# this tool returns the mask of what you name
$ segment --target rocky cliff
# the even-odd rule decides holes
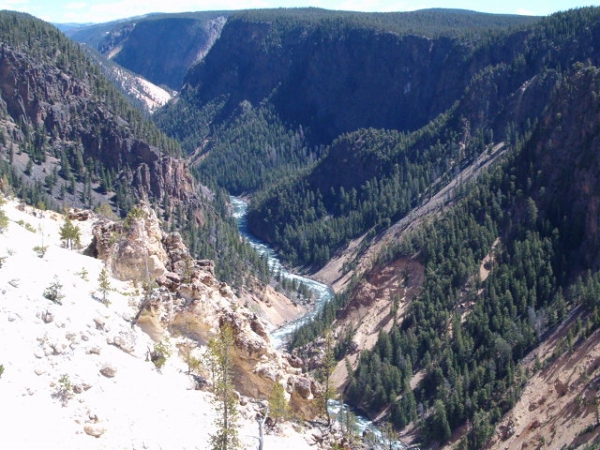
[[[204,57],[218,38],[230,12],[199,12],[184,14],[157,14],[111,23],[79,28],[66,33],[73,39],[91,46],[110,60],[131,71],[144,77],[156,85],[164,85],[175,91],[180,89],[185,75],[189,67]]]
[[[289,393],[292,407],[298,415],[307,419],[315,416],[317,410],[312,401],[321,391],[316,383],[301,373],[301,362],[288,354],[280,352],[274,348],[267,330],[269,325],[243,305],[243,301],[235,295],[230,287],[215,278],[213,261],[193,259],[177,233],[164,233],[154,212],[148,205],[133,209],[125,223],[103,220],[96,224],[93,231],[93,239],[86,253],[104,260],[107,266],[117,278],[147,285],[146,295],[135,321],[154,338],[159,339],[166,333],[189,338],[198,345],[204,345],[215,336],[224,324],[228,324],[234,333],[235,347],[234,367],[236,388],[241,394],[255,398],[268,398],[274,382],[282,383]],[[154,283],[159,287],[151,288]]]
[[[190,201],[196,195],[194,183],[183,161],[177,158],[177,145],[144,120],[139,112],[133,109],[98,71],[79,48],[50,26],[25,17],[3,13],[2,21],[16,20],[19,25],[30,32],[37,45],[26,46],[15,31],[15,37],[1,36],[0,73],[0,88],[3,136],[2,155],[18,171],[26,172],[28,184],[46,183],[46,192],[53,198],[62,197],[68,203],[79,206],[103,203],[121,190],[121,201],[128,202],[125,197],[163,199],[170,196],[175,202]],[[66,193],[61,186],[72,183]],[[53,39],[58,43],[53,46],[47,41]],[[52,184],[46,178],[53,175]],[[59,183],[58,174],[65,182]],[[125,204],[116,205],[122,209]]]

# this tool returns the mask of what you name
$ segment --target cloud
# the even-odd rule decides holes
[[[535,16],[540,15],[530,11],[523,8],[519,8],[516,12],[517,15],[531,16]]]

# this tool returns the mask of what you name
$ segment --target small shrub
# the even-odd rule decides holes
[[[43,258],[48,248],[47,246],[36,246],[32,249],[38,254],[36,255],[40,258]]]
[[[196,347],[191,344],[184,344],[179,347],[182,358],[188,367],[188,374],[199,374],[201,370],[202,366],[202,361],[198,358],[194,356],[193,352]]]
[[[17,221],[17,224],[21,226],[27,230],[33,233],[36,233],[36,229],[29,223],[21,219]]]
[[[3,233],[8,227],[9,221],[8,217],[1,208],[0,211],[0,233]]]
[[[43,296],[51,301],[60,305],[62,304],[62,300],[64,297],[62,290],[63,286],[55,275],[54,282],[49,285],[44,291]]]
[[[4,372],[4,370],[5,370],[3,365],[1,363],[0,365],[0,378],[1,378]]]
[[[72,382],[67,374],[62,374],[58,381],[57,388],[54,394],[55,397],[59,399],[64,407],[68,402],[72,398],[74,394]]]
[[[0,257],[0,268],[4,267],[3,266],[3,265],[8,257],[7,256],[4,256]]]
[[[136,207],[133,207],[129,212],[126,217],[124,221],[124,226],[127,230],[128,229],[132,226],[134,221],[138,219],[143,219],[147,218],[145,211],[140,208]]]
[[[84,266],[81,270],[81,271],[75,273],[75,275],[78,275],[84,281],[89,281],[88,277],[89,273],[85,267]]]
[[[168,339],[163,341],[157,342],[154,344],[152,352],[150,354],[150,360],[153,362],[157,369],[161,369],[164,365],[171,354],[170,351]]]
[[[99,286],[99,290],[102,295],[101,301],[105,306],[109,306],[110,302],[107,297],[108,292],[112,290],[112,287],[109,280],[108,273],[104,267],[100,273],[98,278]]]

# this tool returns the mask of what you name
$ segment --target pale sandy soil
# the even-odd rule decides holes
[[[348,309],[338,322],[339,330],[350,326],[356,330],[353,340],[358,349],[371,349],[376,343],[380,329],[389,332],[394,323],[394,318],[400,321],[408,304],[417,293],[423,279],[423,267],[417,262],[408,258],[401,258],[382,269],[374,272],[363,281],[354,293]],[[347,379],[347,372],[344,361],[340,361],[334,372],[334,382],[337,387],[343,386]],[[347,357],[355,370],[357,363],[358,351]],[[395,317],[391,313],[393,297],[398,297],[398,307]]]
[[[288,322],[293,320],[302,315],[306,312],[306,308],[300,305],[296,305],[288,298],[275,290],[270,286],[266,286],[260,295],[247,293],[242,294],[241,299],[247,303],[246,306],[252,310],[256,311],[258,315],[274,328],[278,328]]]
[[[2,207],[11,220],[7,231],[0,235],[0,256],[7,256],[0,273],[0,360],[5,370],[0,379],[1,418],[0,449],[207,449],[210,432],[214,432],[214,416],[210,393],[195,390],[175,347],[179,338],[171,336],[168,344],[172,350],[172,355],[160,372],[145,356],[154,343],[138,326],[131,328],[130,319],[135,315],[140,298],[130,284],[111,279],[110,306],[105,306],[97,300],[98,278],[103,263],[61,247],[58,237],[63,218],[48,212],[43,214],[17,210],[13,201]],[[314,449],[309,443],[311,433],[306,429],[295,430],[291,424],[286,424],[279,434],[266,436],[266,449]],[[244,449],[257,448],[257,429],[253,402],[241,408],[242,415],[240,436]],[[65,296],[61,306],[45,298],[42,293],[53,281],[56,275]],[[56,395],[63,374],[78,391],[63,403]],[[132,347],[128,352],[108,343],[118,336],[127,338]],[[89,243],[91,223],[81,222],[83,244]],[[83,430],[87,426],[106,430],[100,437],[92,437]],[[44,257],[39,258],[33,250],[34,246],[43,244],[49,247]],[[109,365],[117,371],[113,378],[107,377],[99,371]],[[88,274],[86,280],[80,275],[84,267]],[[48,314],[52,315],[52,321],[42,320]],[[24,228],[27,222],[34,232]]]
[[[600,380],[600,332],[596,331],[582,344],[575,344],[572,352],[565,348],[553,361],[552,356],[555,347],[564,341],[569,327],[574,325],[577,313],[566,324],[555,332],[534,352],[526,358],[522,365],[523,370],[534,371],[536,357],[542,368],[530,377],[521,397],[514,408],[506,415],[496,429],[496,433],[489,448],[494,450],[515,449],[573,449],[582,448],[596,449],[600,448],[599,406]],[[589,432],[583,432],[589,426]]]

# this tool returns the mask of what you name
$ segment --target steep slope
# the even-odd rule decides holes
[[[158,108],[165,105],[175,94],[175,91],[157,86],[139,75],[133,73],[115,63],[110,61],[94,50],[85,46],[83,48],[91,58],[100,68],[103,74],[117,86],[120,90],[131,102],[135,106],[150,115]]]
[[[10,220],[0,233],[0,290],[2,297],[0,308],[0,336],[5,344],[0,351],[0,390],[4,407],[12,413],[5,416],[0,446],[13,449],[138,448],[208,448],[216,418],[211,393],[199,389],[184,356],[201,357],[206,345],[165,330],[151,336],[145,332],[151,314],[146,315],[146,326],[140,320],[135,326],[135,316],[149,293],[143,293],[131,282],[108,277],[109,291],[102,294],[99,280],[101,271],[107,268],[104,262],[66,248],[58,236],[66,218],[53,212],[36,210],[13,199],[0,208]],[[267,366],[276,355],[267,337],[260,337],[251,330],[247,318],[252,316],[240,304],[236,315],[231,309],[239,300],[226,291],[206,267],[199,267],[203,277],[202,290],[204,314],[195,320],[205,338],[212,335],[211,326],[218,326],[217,310],[226,310],[239,326],[238,342],[262,351],[261,366]],[[279,425],[276,431],[265,435],[265,444],[280,448],[302,449],[313,448],[312,431],[288,424]],[[254,446],[258,432],[254,416],[262,409],[251,397],[240,397],[245,405],[241,405],[240,436],[243,445],[248,448]],[[81,233],[81,244],[89,244],[97,217],[89,213],[82,221],[74,220]],[[171,307],[168,291],[156,289],[152,293],[154,307]],[[171,352],[160,368],[151,362],[149,356],[161,346]],[[45,293],[58,283],[56,301],[49,300]],[[41,243],[47,248],[42,258],[32,249]],[[180,314],[187,308],[180,307],[170,311]],[[138,238],[136,245],[153,244]],[[180,255],[187,255],[181,243],[178,249]],[[258,320],[254,325],[256,331],[262,328]],[[285,362],[274,359],[282,369]],[[139,230],[139,222],[132,225]]]
[[[88,45],[98,51],[106,57],[132,72],[140,75],[159,86],[164,85],[175,91],[180,90],[185,74],[190,66],[204,57],[220,34],[230,12],[206,12],[175,14],[154,14],[110,23],[77,28],[65,32],[74,40]]]
[[[462,91],[469,79],[460,73],[466,68],[460,63],[473,47],[463,40],[451,39],[452,35],[470,32],[479,37],[484,29],[500,29],[516,24],[530,22],[534,19],[439,10],[389,15],[356,14],[315,10],[277,10],[240,13],[229,20],[214,48],[203,62],[195,66],[186,77],[186,83],[201,106],[220,98],[225,98],[225,114],[231,113],[244,99],[256,106],[266,99],[273,103],[282,120],[308,128],[316,142],[328,143],[342,133],[366,127],[389,128],[404,130],[418,128],[448,108]]]
[[[359,361],[357,371],[350,376],[346,399],[374,415],[382,413],[401,430],[417,431],[418,441],[448,443],[447,448],[482,448],[488,443],[495,448],[522,448],[546,444],[552,447],[597,445],[598,438],[594,396],[597,382],[596,350],[598,321],[597,308],[598,275],[596,211],[598,162],[599,110],[593,99],[600,82],[598,67],[580,65],[562,79],[553,91],[549,105],[531,131],[521,136],[506,160],[471,187],[461,187],[456,204],[424,224],[413,226],[412,231],[396,235],[396,248],[390,240],[377,257],[358,265],[368,270],[351,292],[346,308],[337,314],[336,327],[350,362]],[[375,310],[379,310],[379,327],[366,327]],[[577,118],[577,126],[565,125],[571,118]],[[365,340],[364,330],[371,330],[371,340]],[[338,369],[342,383],[345,371]]]
[[[131,105],[88,58],[83,50],[52,26],[27,15],[4,12],[0,14],[0,40],[2,44],[0,60],[0,188],[6,193],[13,193],[32,204],[58,210],[63,206],[74,206],[92,209],[100,208],[104,213],[124,216],[139,199],[151,201],[169,229],[181,231],[192,253],[198,257],[218,260],[216,270],[219,277],[240,289],[256,287],[258,291],[264,288],[257,279],[268,280],[268,269],[259,256],[240,240],[235,221],[228,216],[226,195],[196,185],[185,161],[179,158],[181,151],[178,143],[168,138]]]
[[[535,22],[536,18],[488,15],[464,11],[436,10],[391,14],[368,14],[337,12],[314,9],[239,12],[229,19],[220,37],[204,60],[190,70],[179,98],[154,116],[156,123],[171,136],[181,141],[186,151],[199,156],[198,172],[205,182],[218,184],[235,193],[261,190],[279,180],[288,178],[320,157],[324,147],[341,134],[365,127],[389,128],[405,131],[420,128],[453,105],[479,68],[470,57],[475,49],[492,35],[510,27]],[[240,163],[245,170],[244,182],[240,184]],[[269,116],[266,125],[261,119]]]
[[[484,151],[488,151],[501,142],[514,142],[515,133],[522,133],[538,119],[549,103],[554,85],[578,62],[590,61],[596,65],[600,57],[597,41],[600,31],[597,8],[577,10],[549,17],[526,29],[498,35],[479,41],[477,46],[457,60],[449,54],[446,65],[436,72],[437,78],[452,77],[445,85],[451,93],[455,86],[458,93],[448,99],[448,109],[420,129],[409,134],[400,126],[392,130],[359,130],[339,136],[325,152],[326,156],[302,175],[293,177],[256,197],[249,215],[249,223],[252,231],[278,248],[292,264],[320,266],[350,241],[370,230],[374,234],[386,228],[436,192]],[[418,115],[425,101],[412,104],[409,116]],[[458,40],[453,45],[465,49]]]
[[[189,202],[197,195],[193,181],[182,161],[175,158],[179,153],[178,145],[164,136],[141,116],[109,83],[78,47],[49,25],[24,15],[2,12],[1,21],[2,54],[0,61],[0,79],[3,143],[2,147],[3,173],[11,172],[14,168],[27,176],[17,181],[18,175],[10,175],[10,181],[17,190],[20,184],[31,188],[38,200],[43,195],[75,205],[95,206],[114,196],[116,208],[126,212],[137,198],[153,198],[159,202],[169,197],[175,206],[180,202]]]

